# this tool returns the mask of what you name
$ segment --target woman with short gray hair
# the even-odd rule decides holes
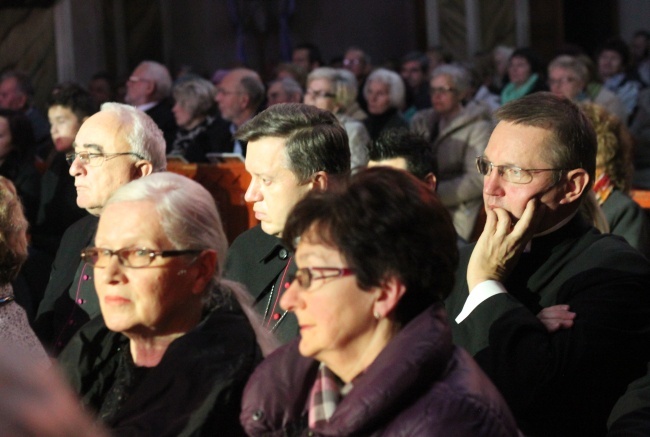
[[[173,88],[172,92],[175,102],[172,111],[179,129],[172,145],[171,156],[180,156],[191,162],[208,162],[206,154],[212,152],[217,145],[223,143],[225,138],[229,138],[228,124],[217,115],[215,101],[216,89],[211,82],[198,76],[190,75],[179,79]]]
[[[405,104],[405,86],[399,74],[383,68],[379,68],[371,73],[366,80],[363,91],[367,104],[368,117],[364,122],[372,140],[376,140],[384,129],[407,127],[409,123],[402,117],[401,112]]]
[[[492,129],[491,110],[487,105],[477,102],[466,105],[464,103],[470,89],[471,79],[468,70],[459,65],[446,64],[436,68],[431,74],[430,85],[432,108],[417,111],[411,122],[411,130],[428,139],[436,154],[438,162],[437,190],[441,200],[451,214],[458,235],[465,240],[471,239],[479,212],[483,206],[482,193],[483,180],[476,170],[475,158],[482,155],[488,141]]]

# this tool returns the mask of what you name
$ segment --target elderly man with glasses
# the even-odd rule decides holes
[[[69,174],[75,178],[78,206],[91,214],[72,225],[64,235],[53,265],[49,282],[35,322],[35,330],[42,341],[52,354],[57,355],[76,331],[86,322],[99,313],[99,306],[92,278],[92,269],[78,257],[83,248],[92,245],[100,214],[108,198],[121,186],[131,181],[166,169],[165,144],[162,133],[153,120],[143,112],[130,106],[116,103],[104,103],[100,111],[86,120],[77,133],[74,144],[74,151],[65,155],[70,167]]]
[[[476,159],[478,171],[483,177],[483,196],[487,217],[486,225],[477,243],[462,249],[454,290],[446,302],[455,343],[469,351],[502,393],[514,413],[520,428],[526,435],[553,436],[605,436],[608,413],[629,383],[643,374],[650,355],[650,262],[618,236],[600,234],[582,218],[580,209],[593,184],[596,162],[596,136],[587,117],[570,100],[547,93],[536,93],[508,103],[496,112],[498,123],[483,154]]]

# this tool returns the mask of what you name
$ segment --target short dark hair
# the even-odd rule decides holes
[[[234,136],[240,141],[255,141],[264,137],[278,137],[286,140],[285,151],[288,160],[289,168],[296,176],[301,183],[308,181],[316,172],[323,171],[332,176],[340,175],[347,176],[350,171],[350,154],[347,133],[332,113],[308,105],[297,103],[284,103],[271,106],[240,127]]]
[[[426,55],[419,51],[414,51],[408,53],[401,59],[400,66],[408,62],[416,61],[420,64],[420,68],[424,74],[427,74],[429,67],[429,60]]]
[[[12,152],[22,162],[29,162],[33,160],[35,148],[35,139],[32,125],[29,119],[23,112],[0,108],[0,117],[7,119],[12,139],[12,144],[14,148]]]
[[[621,56],[622,62],[622,68],[624,69],[628,67],[630,58],[630,54],[628,46],[623,40],[617,37],[615,37],[607,40],[600,48],[598,52],[598,57],[605,51],[612,51],[616,52]]]
[[[283,233],[286,244],[295,249],[297,238],[310,232],[323,244],[337,249],[351,268],[355,269],[358,287],[365,290],[378,286],[391,277],[397,277],[406,287],[406,292],[400,300],[395,310],[395,319],[403,326],[432,304],[444,300],[451,291],[454,280],[454,273],[458,260],[456,234],[449,214],[436,195],[426,184],[406,172],[386,167],[377,167],[361,171],[352,177],[348,186],[344,190],[312,191],[296,205],[289,215]]]
[[[514,50],[510,58],[518,57],[526,59],[526,60],[530,66],[532,72],[540,75],[544,75],[546,68],[544,62],[537,52],[531,48],[527,47],[521,47]]]
[[[430,144],[419,134],[412,132],[405,128],[391,128],[383,131],[378,138],[370,144],[369,151],[369,159],[372,161],[380,161],[397,158],[404,158],[407,166],[407,170],[419,179],[424,180],[429,173],[437,174],[437,158]]]
[[[590,181],[588,187],[584,190],[583,197],[588,192],[595,178],[597,143],[596,135],[591,123],[579,107],[567,98],[556,96],[549,92],[538,92],[515,100],[508,103],[495,112],[495,116],[498,121],[502,121],[545,129],[552,132],[554,140],[548,147],[548,154],[549,164],[555,168],[571,169],[582,168],[588,172]]]
[[[311,64],[316,62],[320,65],[324,64],[323,63],[320,48],[314,44],[308,42],[304,42],[306,43],[299,44],[294,47],[293,52],[300,49],[304,49],[308,51],[309,63]]]
[[[60,106],[67,108],[73,112],[80,122],[85,118],[90,116],[97,112],[98,108],[89,92],[79,85],[74,83],[62,83],[55,87],[49,97],[47,103],[48,109],[54,106]]]

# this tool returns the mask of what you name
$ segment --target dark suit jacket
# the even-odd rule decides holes
[[[167,147],[167,152],[171,151],[172,145],[175,138],[178,127],[175,120],[172,110],[173,104],[172,99],[168,98],[159,102],[154,106],[146,111],[146,112],[156,123],[162,131]]]
[[[462,250],[455,288],[446,302],[455,343],[467,349],[475,358],[507,400],[523,432],[535,436],[604,436],[606,431],[606,420],[616,400],[625,390],[627,384],[644,373],[650,352],[650,263],[619,237],[600,234],[577,217],[560,229],[548,235],[533,239],[530,253],[523,255],[504,285],[508,293],[492,296],[482,303],[459,325],[454,320],[461,310],[468,295],[466,272],[473,245]],[[573,327],[550,335],[535,315],[543,308],[559,304],[568,304],[577,315]]]
[[[56,153],[49,167],[42,177],[41,184],[41,198],[36,225],[32,230],[32,246],[44,251],[54,257],[64,233],[72,224],[89,214],[83,209],[78,207],[76,201],[77,195],[73,177],[68,173],[70,167],[65,160],[65,153]]]
[[[93,317],[99,314],[99,305],[92,278],[93,272],[92,268],[80,261],[80,250],[93,244],[99,217],[88,215],[71,226],[64,234],[53,264],[49,281],[34,324],[34,330],[44,346],[56,355],[60,352],[77,330],[85,323]]]
[[[274,236],[267,234],[258,225],[239,236],[233,243],[228,252],[224,272],[224,277],[244,284],[250,293],[255,299],[255,308],[264,318],[264,325],[273,331],[278,339],[285,343],[295,338],[298,334],[297,321],[293,313],[284,313],[276,302],[278,300],[277,290],[283,290],[288,277],[295,273],[296,267],[292,254],[283,246],[281,240]],[[274,290],[273,298],[269,299],[272,289]]]

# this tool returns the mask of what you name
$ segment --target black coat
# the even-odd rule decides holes
[[[244,435],[238,420],[242,392],[247,379],[261,358],[253,329],[237,305],[232,308],[213,309],[193,330],[171,342],[158,366],[144,369],[137,384],[124,392],[125,399],[120,407],[105,422],[115,435],[140,437],[187,436],[233,436]],[[124,335],[107,330],[100,315],[85,325],[75,336],[59,357],[59,363],[85,406],[96,412],[100,410],[114,384],[124,371],[125,360],[130,360],[129,341]]]
[[[162,131],[167,147],[167,151],[170,152],[178,128],[172,110],[173,102],[170,97],[159,102],[154,106],[146,111],[145,111],[154,121]]]
[[[82,249],[93,245],[99,218],[95,216],[89,215],[74,223],[64,234],[53,264],[49,282],[46,289],[34,323],[34,330],[46,348],[55,355],[59,353],[78,329],[85,323],[99,314],[99,302],[95,291],[93,277],[93,269],[81,261],[80,254]]]
[[[553,233],[532,240],[530,252],[523,254],[504,285],[508,292],[490,297],[476,307],[462,323],[455,322],[468,296],[466,274],[468,262],[474,245],[462,249],[455,287],[446,302],[455,343],[469,351],[507,400],[523,432],[535,436],[605,436],[607,418],[615,402],[630,382],[644,373],[650,354],[650,263],[619,237],[600,234],[577,217]],[[536,316],[541,308],[566,303],[576,315],[573,327],[550,334]]]
[[[264,325],[273,331],[278,339],[283,342],[287,342],[298,336],[298,328],[297,321],[293,313],[285,313],[278,305],[274,305],[278,299],[277,290],[282,290],[289,276],[293,275],[297,268],[292,255],[277,237],[267,234],[258,225],[240,235],[233,243],[228,252],[224,270],[224,277],[243,284],[255,300],[255,310],[264,317]]]

